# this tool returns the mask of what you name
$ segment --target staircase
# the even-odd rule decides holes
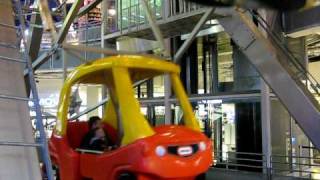
[[[20,45],[21,39],[25,48],[26,44],[24,33],[25,27],[20,0],[1,0],[0,3],[0,102],[0,179],[21,180],[38,180],[43,179],[40,169],[40,157],[48,174],[47,178],[51,180],[53,179],[51,162],[49,158],[47,147],[46,137],[42,123],[41,112],[35,81],[30,59],[26,47],[23,54],[21,52]],[[35,142],[30,116],[29,102],[33,102],[37,116],[35,132],[40,133],[39,141]],[[26,88],[23,71],[27,67],[28,69],[28,82],[30,83],[32,98],[26,93]],[[38,157],[38,151],[40,156]]]
[[[239,46],[247,57],[280,100],[285,106],[304,132],[309,138],[316,148],[320,149],[320,107],[316,97],[319,96],[320,88],[319,84],[312,76],[287,49],[276,35],[277,34],[271,32],[267,24],[262,17],[247,10],[232,8],[217,8],[215,12],[217,14],[225,16],[225,18],[218,19],[220,23],[238,46]],[[257,26],[253,21],[253,17],[257,20],[259,25]]]

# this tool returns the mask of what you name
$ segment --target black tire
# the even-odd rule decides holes
[[[206,173],[205,173],[198,175],[196,178],[196,180],[206,180]]]
[[[126,173],[122,173],[118,176],[117,180],[137,180],[136,176],[132,173],[128,172],[124,172]]]
[[[58,167],[54,166],[53,169],[55,171],[54,175],[55,173],[55,180],[60,180],[59,169]]]

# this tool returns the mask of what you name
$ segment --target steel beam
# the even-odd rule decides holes
[[[0,23],[0,26],[8,28],[15,29],[16,29],[17,31],[18,27],[14,25],[4,24],[6,23]]]
[[[171,107],[171,102],[169,101],[172,93],[171,92],[171,84],[170,77],[169,75],[165,75],[164,80],[164,88],[165,92],[164,97],[165,115],[165,124],[170,125],[171,123],[172,118]]]
[[[160,47],[163,52],[164,57],[169,58],[170,58],[170,51],[167,47],[163,36],[159,27],[156,23],[156,19],[149,5],[147,0],[141,0],[141,3],[144,8],[145,8],[146,16],[148,20],[155,37],[158,42],[159,42],[160,46]],[[171,95],[171,84],[170,79],[167,74],[167,76],[165,76],[164,84],[165,82],[165,97],[164,101],[165,107],[165,124],[171,124],[171,104],[169,101],[169,99]]]
[[[48,60],[51,56],[52,55],[53,55],[56,50],[54,49],[49,50],[48,52],[44,53],[39,56],[38,57],[32,64],[32,67],[35,71],[38,68]],[[24,75],[26,76],[28,74],[28,70],[24,70]]]
[[[67,61],[66,50],[63,49],[62,52],[63,56],[61,57],[63,57],[62,62],[63,76],[63,84],[65,80],[66,80],[67,76]]]
[[[62,48],[69,50],[78,51],[84,52],[82,51],[93,53],[109,55],[133,55],[137,53],[135,53],[124,51],[118,51],[113,49],[105,48],[92,47],[84,45],[75,45],[64,43],[63,45],[62,43]]]
[[[57,37],[55,40],[54,47],[48,52],[41,55],[32,63],[32,67],[34,70],[36,69],[46,62],[50,57],[57,49],[63,42],[73,21],[77,15],[80,8],[84,0],[77,0],[72,6],[68,13],[68,14],[64,21],[62,28],[61,28]],[[25,69],[24,74],[27,75],[28,73],[27,69],[26,71]]]
[[[146,16],[148,20],[152,30],[156,39],[160,44],[160,48],[163,50],[165,58],[170,56],[170,52],[166,47],[165,42],[163,36],[159,27],[156,23],[156,18],[155,18],[149,5],[147,0],[140,0],[142,5],[143,5],[143,8],[145,8]]]
[[[43,23],[42,23],[46,30],[51,32],[52,38],[53,39],[55,40],[57,36],[56,28],[54,23],[53,20],[50,9],[49,10],[48,0],[39,0],[39,7],[40,13]]]
[[[42,36],[43,30],[44,29],[36,27],[42,25],[41,17],[40,14],[32,14],[31,17],[30,23],[36,25],[36,26],[31,26],[30,25],[29,31],[29,35],[27,41],[27,47],[30,57],[32,61],[33,62],[38,56],[39,51],[41,43]]]
[[[270,173],[272,167],[271,158],[272,153],[271,148],[271,106],[270,89],[263,79],[261,79],[261,116],[262,136],[262,142],[263,146],[262,150],[264,155],[264,160],[266,164],[265,174],[270,175],[269,173]]]
[[[8,142],[2,141],[1,143],[0,141],[0,146],[15,146],[30,147],[41,147],[42,145],[43,144],[32,143],[16,142]]]
[[[320,117],[319,113],[320,109],[320,105],[315,98],[314,94],[304,84],[301,77],[305,78],[315,86],[318,84],[310,74],[306,71],[300,65],[280,42],[268,29],[260,19],[259,23],[268,33],[270,39],[266,38],[252,21],[252,16],[247,14],[245,10],[232,8],[228,9],[224,8],[220,8],[216,10],[216,14],[230,14],[232,17],[223,18],[219,19],[220,24],[224,27],[225,30],[248,58],[252,64],[276,94],[300,127],[318,149],[320,149],[320,140],[319,136],[320,122]],[[288,61],[295,65],[295,66],[288,67]],[[294,72],[290,67],[294,67],[297,72]],[[316,91],[318,89],[312,88]]]
[[[77,16],[79,17],[83,16],[88,13],[88,12],[94,8],[103,1],[101,0],[96,0],[87,5],[83,7],[81,7]]]
[[[261,95],[260,93],[250,93],[248,94],[242,94],[234,95],[236,94],[226,95],[215,95],[197,96],[193,96],[189,97],[189,101],[192,102],[204,101],[217,100],[222,100],[249,99],[254,99],[252,98],[258,99],[262,96]],[[70,118],[72,120],[78,119],[80,117],[92,111],[108,102],[108,98],[105,98],[96,105],[88,108],[76,115]],[[164,100],[164,98],[157,98],[155,99],[141,99],[138,101],[142,104],[163,104]],[[178,103],[178,100],[175,98],[170,98],[169,101],[171,103]],[[274,93],[269,96],[271,97],[275,97]]]
[[[104,35],[106,31],[106,29],[108,22],[108,17],[107,19],[108,13],[108,3],[106,2],[109,2],[105,0],[101,5],[101,12],[102,20],[101,25],[100,44],[102,49],[104,49],[106,44],[105,43]],[[104,58],[105,56],[105,54],[101,53],[101,58]]]
[[[61,29],[60,28],[58,36],[55,42],[57,44],[62,44],[66,37],[70,27],[72,23],[77,16],[80,8],[83,3],[84,0],[78,0],[74,2],[65,19]]]
[[[187,38],[181,47],[180,47],[178,51],[175,55],[174,58],[174,62],[178,64],[180,63],[181,59],[196,37],[196,36],[205,22],[206,22],[208,18],[213,12],[215,8],[209,8],[207,12],[205,13],[197,24],[194,28],[190,35],[189,34],[188,40]]]
[[[93,47],[82,45],[75,45],[64,43],[63,45],[62,43],[62,48],[63,48],[70,51],[69,52],[73,51],[77,51],[84,52],[82,51],[93,53],[108,55],[140,55],[141,57],[141,54],[134,53],[132,52],[122,51],[118,51],[114,49],[109,48],[105,48]],[[153,58],[162,58],[156,56],[147,54],[143,54],[143,56],[145,56]]]

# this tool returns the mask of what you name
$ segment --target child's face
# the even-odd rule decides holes
[[[99,120],[95,122],[92,127],[94,130],[94,128],[98,128],[102,127],[102,124],[100,120]]]
[[[105,137],[105,133],[103,129],[101,128],[100,128],[96,130],[96,136],[99,138],[104,138]]]

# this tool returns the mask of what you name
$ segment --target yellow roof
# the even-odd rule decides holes
[[[198,131],[200,131],[199,125],[195,118],[190,104],[179,77],[180,70],[179,66],[171,62],[148,56],[143,56],[121,55],[100,59],[80,66],[70,73],[63,86],[60,96],[57,116],[56,131],[57,135],[65,135],[67,128],[68,109],[70,101],[71,86],[76,83],[95,83],[106,84],[110,90],[111,100],[106,108],[105,122],[106,121],[115,128],[119,128],[120,133],[122,128],[124,133],[121,144],[126,145],[140,138],[150,136],[154,134],[154,132],[140,111],[140,104],[134,96],[134,91],[132,87],[132,82],[142,80],[163,74],[169,74],[174,91],[179,100],[181,106],[184,112],[185,122],[186,126]],[[116,116],[117,113],[121,113],[121,122]],[[118,106],[119,112],[115,112],[114,105]]]
[[[149,78],[151,78],[160,74],[169,73],[180,73],[180,67],[174,63],[164,60],[149,56],[144,56],[120,55],[118,56],[114,56],[96,60],[92,62],[89,62],[78,67],[73,71],[71,73],[68,77],[67,82],[72,84],[77,82],[78,83],[105,83],[109,74],[111,78],[111,72],[113,67],[124,67],[128,68],[131,77],[133,82]]]

